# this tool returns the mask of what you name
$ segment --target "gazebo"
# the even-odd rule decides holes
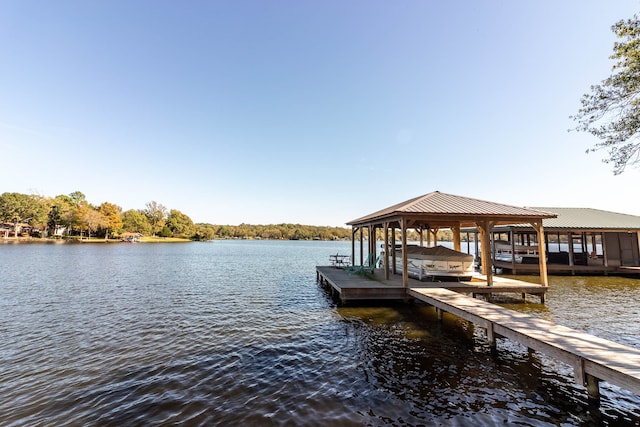
[[[427,234],[427,245],[431,242],[431,234],[436,245],[436,232],[441,229],[452,229],[454,249],[460,251],[461,242],[460,231],[462,227],[476,227],[480,234],[482,272],[486,277],[488,287],[493,285],[492,263],[490,245],[491,230],[498,225],[529,223],[538,235],[538,242],[544,242],[544,232],[542,220],[548,218],[555,218],[556,214],[538,210],[502,204],[434,191],[430,193],[408,200],[346,223],[352,227],[352,259],[355,260],[355,249],[356,233],[360,231],[360,263],[363,264],[364,240],[364,229],[368,230],[368,253],[376,258],[376,229],[382,229],[384,234],[384,248],[390,248],[384,251],[385,280],[390,278],[389,258],[392,257],[395,270],[396,246],[396,230],[400,230],[402,251],[403,281],[404,287],[408,287],[409,281],[407,253],[407,230],[414,229],[419,233],[421,246],[425,230]],[[539,266],[541,285],[548,286],[544,244],[539,246]]]

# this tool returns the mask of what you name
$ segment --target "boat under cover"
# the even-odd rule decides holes
[[[412,245],[406,246],[409,276],[417,278],[420,280],[433,280],[441,278],[456,278],[456,280],[470,280],[475,273],[474,258],[472,255],[460,252],[440,245],[433,247],[426,247]],[[396,255],[396,271],[402,271],[402,261],[401,250],[396,249],[398,253]]]

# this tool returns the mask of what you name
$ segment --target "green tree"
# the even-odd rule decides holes
[[[181,237],[190,238],[194,236],[196,230],[195,226],[193,222],[189,216],[177,210],[171,209],[167,217],[166,224],[171,231],[174,237]]]
[[[136,232],[140,233],[144,235],[151,235],[151,226],[145,214],[139,211],[135,210],[128,210],[122,214],[123,229],[128,232]]]
[[[214,239],[216,235],[216,230],[214,226],[210,224],[204,224],[200,223],[195,225],[194,239],[200,241],[206,241]]]
[[[52,229],[54,234],[58,234],[58,231],[63,228],[69,229],[72,226],[73,214],[72,210],[73,206],[73,201],[68,195],[58,195],[51,202],[50,212],[49,210],[47,225],[49,229]]]
[[[609,57],[617,62],[613,65],[612,74],[600,83],[591,86],[591,93],[584,94],[580,101],[582,105],[577,114],[571,117],[577,123],[576,130],[590,133],[600,139],[587,153],[604,149],[608,151],[609,158],[604,159],[604,163],[613,163],[613,171],[616,175],[622,173],[627,165],[637,164],[640,160],[640,19],[635,14],[632,19],[621,20],[612,26],[612,30],[619,39],[614,45],[614,53]]]
[[[155,201],[151,201],[146,204],[146,209],[143,211],[148,220],[151,227],[151,233],[155,235],[160,232],[166,223],[167,212],[167,208],[161,204],[160,204]]]
[[[34,195],[29,195],[18,193],[11,193],[5,192],[0,197],[0,221],[14,223],[15,238],[18,234],[18,227],[20,223],[27,223],[31,225],[35,225],[46,224],[46,218],[48,210],[48,205],[40,196]]]

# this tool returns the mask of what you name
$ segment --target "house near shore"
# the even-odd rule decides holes
[[[557,214],[556,218],[547,218],[543,220],[545,252],[547,256],[547,268],[549,273],[564,274],[640,274],[640,216],[631,215],[589,208],[534,207],[533,209]],[[537,235],[529,224],[499,225],[492,229],[492,242],[493,266],[514,273],[524,273],[538,271],[538,246]]]
[[[0,223],[0,234],[3,238],[7,238],[12,237],[17,234],[17,235],[22,237],[26,237],[30,236],[32,232],[36,230],[27,223],[10,223],[6,222],[4,223]]]

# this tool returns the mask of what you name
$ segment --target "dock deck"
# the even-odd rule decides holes
[[[435,307],[440,318],[443,312],[448,312],[486,329],[489,341],[493,346],[497,335],[516,341],[530,349],[542,352],[573,367],[575,382],[586,387],[590,398],[599,399],[599,381],[605,381],[640,395],[640,350],[626,346],[544,320],[531,315],[510,310],[488,302],[469,297],[468,295],[500,293],[504,292],[539,295],[543,301],[548,287],[506,278],[496,277],[491,287],[480,276],[469,282],[422,282],[411,278],[408,288],[403,287],[400,276],[391,276],[389,280],[385,280],[383,270],[376,270],[372,279],[355,274],[351,275],[341,268],[316,266],[318,282],[329,287],[333,293],[337,293],[343,302],[362,300],[400,300],[417,299]]]
[[[391,274],[389,279],[385,279],[383,269],[376,269],[372,277],[366,277],[356,274],[349,274],[346,270],[329,266],[316,266],[318,280],[329,285],[343,303],[361,300],[406,300],[408,296],[406,290],[403,286],[401,276]],[[409,278],[409,288],[440,288],[474,296],[478,294],[482,294],[488,297],[495,293],[511,293],[519,295],[524,298],[526,294],[533,295],[540,298],[543,303],[548,287],[542,285],[501,277],[494,276],[492,286],[488,286],[485,277],[477,274],[471,281],[453,281],[447,282],[441,281],[427,282]]]

